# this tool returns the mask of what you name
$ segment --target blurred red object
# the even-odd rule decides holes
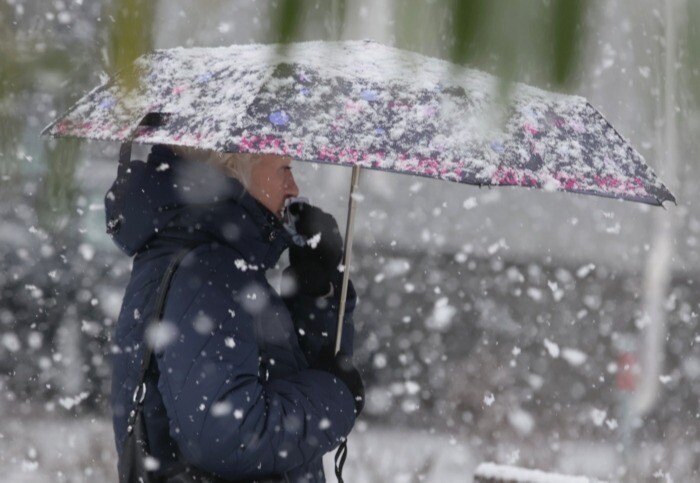
[[[620,355],[617,362],[618,367],[616,381],[616,385],[619,390],[625,392],[631,392],[635,390],[639,373],[639,366],[637,356],[633,353],[627,352]]]

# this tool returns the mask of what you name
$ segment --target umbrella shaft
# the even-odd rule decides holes
[[[351,180],[350,192],[348,206],[348,211],[345,238],[343,265],[343,277],[336,334],[335,354],[337,354],[340,350],[342,338],[344,317],[349,279],[350,268],[352,249],[353,230],[355,217],[356,207],[355,192],[359,184],[359,179],[361,168],[358,166],[353,166]]]

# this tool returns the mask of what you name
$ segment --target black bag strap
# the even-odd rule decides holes
[[[163,313],[165,302],[172,277],[180,263],[187,254],[200,243],[194,243],[181,248],[172,258],[166,270],[156,293],[156,297],[154,309],[148,325],[159,323]],[[145,398],[145,393],[146,389],[145,384],[146,375],[151,363],[153,353],[153,349],[144,340],[144,355],[141,364],[139,380],[138,384],[135,390],[133,400],[136,406],[140,406]]]
[[[337,449],[334,459],[335,465],[335,472],[338,483],[344,483],[342,475],[343,468],[346,460],[348,451],[347,448],[347,438],[345,438],[341,444]]]

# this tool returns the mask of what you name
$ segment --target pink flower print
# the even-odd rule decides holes
[[[529,123],[525,123],[524,126],[525,130],[526,130],[532,135],[536,135],[539,131],[533,124]]]
[[[363,110],[363,106],[359,103],[358,103],[351,101],[347,101],[345,105],[345,110],[349,112],[360,112]]]

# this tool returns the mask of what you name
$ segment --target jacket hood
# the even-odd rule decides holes
[[[181,239],[185,241],[218,241],[236,248],[248,264],[261,265],[268,268],[274,265],[283,251],[291,242],[291,237],[280,221],[265,207],[249,195],[238,180],[223,175],[220,171],[206,163],[179,157],[166,147],[157,145],[152,148],[146,162],[134,161],[129,164],[129,173],[123,181],[117,178],[105,197],[107,230],[117,246],[128,255],[132,256],[145,248],[158,237]]]

